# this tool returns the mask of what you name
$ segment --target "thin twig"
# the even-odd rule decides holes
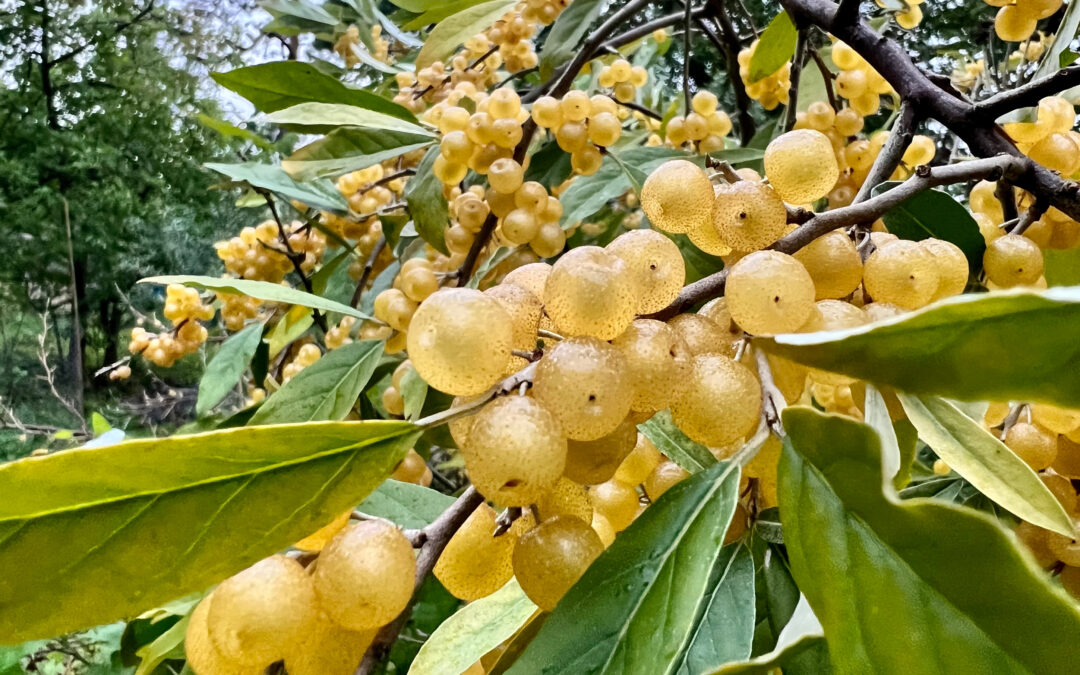
[[[873,188],[886,180],[895,170],[912,139],[914,128],[917,122],[917,116],[913,105],[905,101],[900,106],[897,117],[886,141],[874,162],[864,181],[853,200],[853,205],[866,200],[870,195]]]
[[[742,79],[738,74],[739,70],[737,55],[741,47],[739,37],[726,10],[723,0],[708,0],[708,6],[723,36],[722,40],[710,31],[705,31],[725,57],[727,72],[734,92],[739,122],[740,140],[744,146],[748,145],[756,132],[756,125],[750,111],[751,102]]]
[[[272,196],[268,190],[256,189],[264,198],[278,227],[279,237],[286,250],[285,256],[291,262],[307,293],[315,293],[310,279],[302,269],[301,260],[305,259],[305,254],[299,254],[293,250],[282,220],[279,215]],[[324,315],[317,309],[313,309],[312,318],[324,333],[329,329]]]
[[[794,127],[797,114],[799,83],[808,45],[807,29],[799,29],[795,50],[790,71],[790,83],[783,127],[784,132],[790,130]]]
[[[811,57],[814,61],[821,75],[825,85],[826,93],[829,102],[832,108],[837,111],[841,109],[839,101],[836,96],[833,82],[835,75],[831,72],[816,48],[812,48],[808,50]]]
[[[1041,200],[1036,200],[1024,213],[1018,220],[1015,226],[1010,232],[1010,234],[1021,235],[1032,225],[1040,219],[1047,209],[1047,205],[1045,201]]]
[[[386,237],[381,235],[372,250],[366,262],[360,277],[357,282],[350,304],[355,308],[359,307],[361,298],[367,282],[373,270],[376,260],[387,245]]]
[[[691,34],[691,17],[692,5],[691,0],[683,0],[684,8],[683,62],[682,75],[682,82],[684,97],[685,108],[684,115],[689,115],[692,111],[690,86],[689,83],[689,73]]]

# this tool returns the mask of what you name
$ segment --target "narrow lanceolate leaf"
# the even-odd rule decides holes
[[[428,385],[412,367],[404,375],[401,382],[402,388],[400,393],[404,401],[404,415],[407,420],[414,421],[418,419],[422,411],[428,392]]]
[[[466,605],[439,626],[424,643],[409,668],[410,675],[458,675],[466,671],[473,663],[511,637],[537,612],[537,606],[529,600],[515,579],[511,579],[505,586],[491,595]]]
[[[363,169],[383,161],[426,146],[433,142],[430,137],[409,132],[367,129],[356,127],[342,127],[299,149],[282,162],[281,167],[296,180],[309,180],[313,178],[338,175]]]
[[[293,377],[278,391],[268,398],[253,417],[251,423],[256,425],[344,419],[352,409],[361,392],[371,377],[382,355],[384,342],[380,341],[358,341],[331,351]]]
[[[574,0],[559,16],[552,25],[547,37],[544,41],[539,56],[540,76],[546,81],[555,69],[570,60],[579,46],[581,40],[606,4],[600,0]]]
[[[743,662],[728,664],[715,671],[714,675],[773,675],[779,668],[787,675],[824,675],[830,672],[827,647],[825,641],[822,626],[804,596],[794,589],[798,598],[790,618],[779,632],[775,646],[772,651]]]
[[[406,108],[370,92],[348,87],[335,78],[320,71],[312,65],[298,61],[282,61],[240,68],[224,73],[211,73],[216,82],[249,100],[262,112],[271,112],[307,102],[340,103],[369,109],[412,122],[416,121],[415,116]]]
[[[985,241],[971,213],[951,196],[941,190],[928,190],[915,195],[889,210],[882,217],[889,232],[903,239],[919,241],[929,238],[935,238],[951,242],[960,248],[968,259],[969,267],[973,271],[981,268],[983,255],[986,248]],[[893,180],[874,187],[873,194],[877,195],[896,187],[901,183]]]
[[[899,472],[901,464],[901,454],[896,432],[884,400],[880,392],[871,385],[867,385],[865,393],[865,423],[876,431],[881,442],[883,475],[886,481],[891,481]]]
[[[444,231],[449,222],[448,204],[443,192],[443,185],[434,174],[433,166],[440,153],[439,147],[429,149],[417,167],[415,176],[406,183],[404,194],[409,211],[418,233],[423,240],[441,252],[447,253],[444,237]]]
[[[749,65],[749,80],[752,84],[770,75],[781,68],[794,55],[797,39],[797,29],[784,10],[776,15],[762,34]]]
[[[422,126],[382,113],[361,107],[336,103],[306,102],[264,115],[265,121],[283,126],[293,127],[310,133],[327,132],[336,128],[345,126],[376,130],[400,132],[431,139],[436,135]]]
[[[132,441],[97,449],[79,449],[8,463],[0,471],[0,629],[0,645],[56,635],[129,617],[188,593],[197,592],[305,536],[360,501],[390,474],[420,433],[411,423],[381,421],[247,427],[187,436]]]
[[[1060,502],[1027,464],[981,425],[966,415],[952,403],[938,397],[901,395],[900,399],[906,413],[922,439],[956,472],[988,498],[1020,518],[1067,536],[1072,536],[1072,522]]]
[[[985,514],[931,499],[899,502],[890,488],[882,492],[881,453],[877,436],[869,427],[844,417],[799,407],[786,409],[782,418],[788,434],[780,466],[780,509],[793,575],[824,629],[832,663],[837,673],[905,674],[976,673],[1051,675],[1073,673],[1080,658],[1080,608],[1061,589],[1053,587],[1012,535]]]
[[[707,447],[692,440],[674,424],[670,412],[665,410],[657,413],[651,418],[638,426],[638,430],[642,433],[666,456],[688,472],[695,473],[716,464],[717,460]]]
[[[489,28],[510,9],[516,4],[517,0],[490,0],[458,12],[444,19],[432,30],[416,58],[416,68],[420,69],[440,60],[445,61],[468,39]]]
[[[963,400],[1022,400],[1051,403],[1067,407],[1080,407],[1080,343],[1074,338],[1080,331],[1080,287],[1058,287],[1043,291],[1015,290],[958,296],[934,303],[926,308],[850,330],[781,335],[755,340],[767,350],[801,363],[892,386],[909,393],[940,395]]]
[[[322,179],[299,184],[280,167],[252,162],[234,164],[206,163],[206,167],[226,176],[232,181],[276,193],[290,200],[297,200],[311,207],[343,214],[348,211],[348,203],[329,180]]]
[[[359,510],[366,514],[387,519],[405,529],[420,529],[430,524],[455,501],[454,497],[448,496],[429,488],[414,484],[388,479],[383,483],[360,504]]]
[[[709,604],[710,581],[722,549],[719,545],[729,524],[737,498],[739,475],[737,464],[717,464],[677,484],[644,512],[594,563],[557,606],[531,644],[508,672],[518,675],[549,673],[554,663],[566,673],[671,673],[692,641],[700,618]]]
[[[753,556],[747,547],[736,543],[723,548],[714,568],[703,612],[695,626],[690,643],[684,651],[674,672],[680,675],[701,675],[712,672],[721,664],[746,659],[751,653],[755,622],[755,593]]]
[[[164,275],[141,279],[138,283],[147,283],[164,285],[179,284],[196,288],[240,294],[261,300],[296,305],[349,315],[361,319],[372,319],[369,315],[347,305],[278,284],[260,281],[192,275]]]
[[[200,381],[195,414],[202,416],[220,402],[238,382],[250,363],[261,340],[263,328],[262,324],[254,323],[231,336],[223,343],[209,363]]]

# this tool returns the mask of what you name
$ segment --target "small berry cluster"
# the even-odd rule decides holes
[[[618,107],[615,101],[605,95],[597,94],[590,98],[586,92],[579,90],[570,90],[560,100],[546,95],[534,101],[531,111],[532,118],[538,127],[552,131],[559,147],[571,155],[571,165],[576,174],[591,175],[599,169],[604,159],[598,148],[612,146],[622,134],[622,122],[618,114]]]

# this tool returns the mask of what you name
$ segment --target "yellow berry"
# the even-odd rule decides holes
[[[630,272],[638,277],[638,284],[641,291],[635,311],[638,314],[647,314],[661,310],[676,299],[685,282],[685,262],[676,244],[669,238],[653,230],[639,229],[624,233],[607,245],[606,250],[623,260]]]
[[[608,340],[620,335],[633,318],[640,298],[639,279],[620,257],[596,246],[581,246],[568,251],[552,267],[545,283],[543,297],[546,312],[565,335],[587,335]]]
[[[711,216],[714,198],[713,188],[708,178],[700,167],[686,160],[669,160],[652,172],[643,184],[640,203],[651,223],[659,229],[674,233],[686,233],[705,225],[711,225]]]
[[[767,147],[764,156],[765,173],[771,185],[785,202],[797,204],[810,203],[826,195],[834,186],[839,176],[839,170],[832,145],[828,137],[817,131],[809,129],[800,129],[785,133],[771,141]]]
[[[803,264],[813,281],[816,299],[842,298],[854,292],[862,280],[863,263],[854,243],[843,231],[835,230],[816,239],[799,251],[794,254],[794,258]]]
[[[710,354],[695,357],[690,384],[679,401],[672,408],[673,420],[690,438],[708,446],[722,446],[742,439],[757,426],[761,405],[761,393],[756,377],[746,366],[726,356]]]
[[[565,475],[572,480],[585,484],[597,484],[611,478],[624,458],[630,453],[636,442],[637,430],[633,421],[627,417],[611,432],[595,440],[584,441],[568,440],[567,445],[567,458]]]
[[[905,240],[896,240],[887,243],[876,250],[866,261],[863,274],[864,286],[875,302],[885,302],[907,309],[917,309],[931,301],[938,289],[940,278],[935,258],[917,242]]]
[[[939,276],[939,285],[932,299],[936,300],[961,294],[967,286],[969,272],[968,261],[962,250],[953,243],[935,238],[930,238],[919,242],[931,255],[935,259]]]
[[[434,575],[451,594],[462,600],[471,601],[487,596],[499,589],[513,576],[512,557],[518,534],[531,524],[531,516],[525,516],[515,521],[510,530],[496,537],[496,513],[488,504],[482,503],[467,519],[450,540],[434,566]]]
[[[637,319],[619,336],[612,341],[613,346],[621,352],[625,360],[627,377],[632,391],[631,406],[633,410],[651,412],[667,408],[676,400],[685,388],[690,370],[693,353],[675,329],[659,321],[648,319]]]
[[[735,249],[746,251],[755,251],[770,245],[782,236],[787,228],[787,214],[785,205],[773,189],[761,183],[741,180],[732,183],[717,186],[712,212],[712,221],[721,238]]]
[[[1008,234],[995,239],[988,244],[983,260],[984,270],[989,280],[996,285],[1003,288],[1034,284],[1043,274],[1043,254],[1036,244],[1022,235]]]
[[[642,483],[659,463],[664,460],[664,457],[650,440],[643,434],[639,433],[634,447],[630,454],[626,457],[615,473],[614,479],[626,484],[635,485]]]
[[[725,294],[728,308],[734,321],[747,332],[755,335],[794,332],[800,328],[810,315],[816,294],[812,278],[803,265],[793,257],[774,251],[758,251],[744,257],[732,266],[727,278]]]
[[[639,500],[637,491],[631,486],[613,479],[590,488],[590,495],[596,512],[604,516],[616,532],[624,530],[635,518],[638,510]]]
[[[513,570],[526,595],[544,611],[552,611],[564,594],[572,587],[604,549],[604,545],[597,534],[587,522],[572,516],[557,516],[522,535],[513,553]]]
[[[1035,424],[1024,422],[1017,422],[1005,434],[1004,443],[1033,469],[1037,471],[1044,469],[1054,463],[1058,450],[1058,442],[1057,435],[1050,432]]]
[[[655,502],[669,489],[689,476],[687,471],[674,462],[669,460],[659,463],[645,479],[643,485],[644,491],[651,501]]]
[[[618,349],[598,339],[586,337],[576,337],[562,340],[549,349],[538,364],[533,389],[535,398],[558,419],[567,437],[576,440],[595,440],[613,431],[627,416],[632,398],[632,391],[627,382],[626,360]]]

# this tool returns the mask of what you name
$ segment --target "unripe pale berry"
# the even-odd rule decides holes
[[[534,382],[533,392],[538,401],[558,419],[567,437],[576,440],[595,440],[613,431],[627,416],[632,398],[632,391],[627,380],[626,358],[614,347],[596,338],[577,337],[563,340],[551,347],[538,364]]]
[[[734,321],[746,331],[752,334],[773,334],[797,331],[810,315],[816,293],[812,279],[806,268],[793,257],[774,251],[758,251],[744,257],[732,266],[727,278],[725,294],[728,308]]]
[[[513,553],[513,567],[515,575],[527,596],[543,610],[552,611],[563,596],[585,572],[592,563],[605,549],[599,537],[587,522],[571,516],[557,516],[522,535]]]
[[[707,446],[723,446],[743,438],[757,425],[761,407],[761,391],[754,374],[744,365],[726,356],[711,354],[695,357],[690,384],[680,400],[672,408],[673,421],[691,438]]]

